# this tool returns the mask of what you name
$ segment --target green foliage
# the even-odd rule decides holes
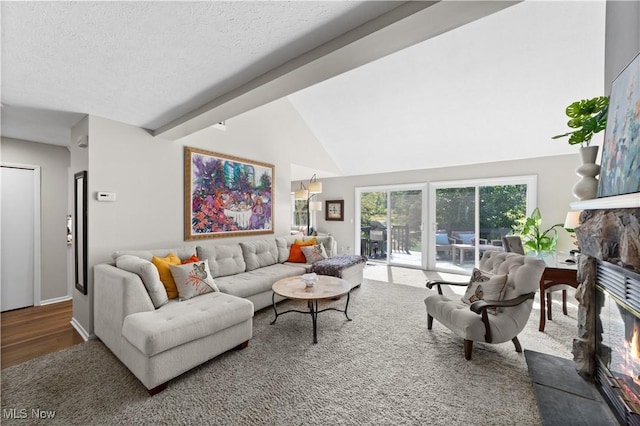
[[[600,96],[590,99],[577,101],[572,103],[566,108],[565,113],[570,119],[567,123],[568,127],[576,130],[551,137],[554,139],[570,136],[568,141],[572,146],[579,143],[588,146],[594,134],[598,133],[606,128],[609,98],[604,96]]]
[[[510,229],[517,220],[525,217],[526,207],[526,185],[505,185],[503,186],[488,186],[480,188],[480,229]],[[482,238],[493,239],[503,237],[503,232],[496,235],[481,235]]]
[[[548,252],[555,251],[558,238],[558,233],[555,228],[564,226],[561,224],[556,224],[542,232],[542,216],[540,211],[537,207],[529,217],[519,221],[517,225],[513,227],[515,234],[523,236],[523,244],[525,251]]]
[[[419,195],[421,191],[411,190],[409,191],[392,191],[390,200],[391,204],[391,224],[404,226],[408,225],[410,229],[419,229],[421,221],[422,199]],[[361,194],[361,222],[362,226],[368,226],[371,221],[376,221],[387,222],[387,203],[386,192],[368,192]]]
[[[391,227],[403,226],[407,226],[409,231],[409,246],[411,250],[420,251],[421,247],[420,239],[422,204],[421,190],[408,190],[406,191],[391,191],[390,201],[391,223]],[[362,194],[360,199],[361,205],[361,226],[365,227],[369,225],[371,221],[387,222],[387,192],[368,192]]]
[[[369,192],[361,194],[361,226],[368,226],[371,220],[386,221],[386,192]]]
[[[526,185],[498,185],[480,187],[480,238],[497,239],[504,235],[517,221],[525,217],[526,205]],[[436,190],[436,219],[439,229],[444,229],[449,232],[461,230],[475,230],[474,220],[475,216],[475,187],[468,187],[464,188],[448,188]]]

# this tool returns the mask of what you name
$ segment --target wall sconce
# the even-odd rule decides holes
[[[294,196],[295,200],[306,200],[307,236],[310,232],[310,211],[322,211],[322,203],[319,201],[311,201],[313,197],[322,192],[322,182],[318,182],[315,173],[310,180],[307,187],[301,182],[300,185],[300,189],[295,191]]]

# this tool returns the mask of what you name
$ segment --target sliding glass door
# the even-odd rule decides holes
[[[502,251],[502,237],[510,233],[514,225],[531,211],[535,205],[536,183],[536,176],[516,177],[432,183],[430,189],[432,228],[433,233],[429,235],[430,256],[428,262],[429,269],[457,272],[467,272],[478,265],[479,259],[485,251]]]
[[[356,190],[357,217],[358,221],[356,226],[360,236],[360,253],[366,256],[372,261],[395,265],[423,268],[426,263],[425,250],[423,246],[423,229],[424,217],[423,203],[425,199],[425,185],[405,185],[401,186],[389,186],[373,188],[360,188]]]

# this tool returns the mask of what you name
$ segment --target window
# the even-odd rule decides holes
[[[357,248],[359,243],[360,253],[375,262],[381,262],[393,265],[399,265],[424,269],[425,265],[425,254],[423,234],[423,223],[427,216],[423,217],[426,189],[426,184],[406,184],[375,187],[356,188],[356,234],[360,238],[355,243]]]
[[[293,193],[291,193],[292,217],[291,221],[292,225],[297,227],[302,226],[307,227],[307,200],[296,200]]]
[[[534,208],[537,180],[535,176],[512,177],[431,183],[430,189],[432,234],[430,240],[431,255],[428,264],[430,269],[464,272],[476,267],[483,252],[491,250],[502,250],[502,237],[510,233],[518,220],[524,218]]]

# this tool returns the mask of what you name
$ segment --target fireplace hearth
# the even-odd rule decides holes
[[[580,226],[575,230],[582,251],[578,263],[578,280],[581,284],[575,293],[579,303],[578,326],[578,338],[573,341],[573,353],[577,371],[583,378],[593,381],[621,424],[640,425],[640,212],[640,208],[630,208],[595,210],[585,210],[581,215]]]
[[[609,403],[621,423],[640,426],[640,342],[639,338],[640,326],[640,275],[602,261],[597,261],[596,306],[600,308],[599,321],[602,330],[601,338],[596,340],[596,363],[595,381],[598,388]]]

